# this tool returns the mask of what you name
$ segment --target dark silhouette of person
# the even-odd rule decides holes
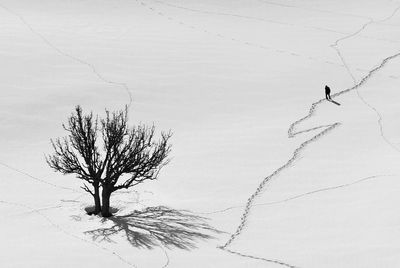
[[[325,88],[325,92],[326,98],[327,100],[331,100],[331,95],[330,97],[331,90],[326,84]]]

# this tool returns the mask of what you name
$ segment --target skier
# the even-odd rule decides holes
[[[332,100],[330,95],[331,91],[331,90],[326,84],[325,89],[325,93],[327,101],[328,100]]]

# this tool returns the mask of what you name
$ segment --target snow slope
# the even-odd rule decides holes
[[[400,49],[400,3],[393,1],[329,1],[258,0],[244,1],[121,0],[111,1],[54,1],[0,0],[1,105],[0,144],[0,210],[3,217],[0,226],[2,231],[0,263],[3,267],[160,267],[397,267],[400,263],[398,238],[400,219],[396,212],[399,188],[400,128],[398,121]],[[131,123],[154,123],[158,129],[173,130],[173,160],[162,172],[159,180],[141,185],[134,191],[117,194],[111,201],[118,210],[113,221],[84,214],[84,209],[92,203],[73,176],[64,177],[48,170],[43,155],[51,151],[49,139],[64,135],[61,125],[77,104],[97,113],[129,105]],[[340,106],[321,100],[325,83],[331,87]],[[175,224],[182,219],[192,223],[189,236]],[[152,227],[166,239],[158,239],[150,232]],[[188,249],[178,249],[173,242],[187,245]],[[210,229],[199,216],[209,218]]]

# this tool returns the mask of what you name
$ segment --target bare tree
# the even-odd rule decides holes
[[[130,127],[127,125],[128,117],[127,109],[111,113],[106,110],[106,118],[101,120],[100,128],[98,124],[98,118],[94,119],[92,113],[83,117],[81,107],[77,106],[75,110],[77,114],[72,114],[68,121],[68,127],[63,125],[64,129],[68,131],[69,136],[52,142],[55,153],[47,158],[47,162],[51,168],[64,174],[76,174],[78,178],[84,180],[92,185],[93,191],[85,183],[83,189],[93,195],[95,202],[95,214],[101,212],[103,217],[110,217],[110,198],[112,193],[121,189],[127,189],[145,181],[156,179],[162,167],[168,163],[167,157],[171,149],[169,142],[171,132],[166,133],[162,132],[159,140],[155,141],[155,126],[150,127],[143,125]],[[102,144],[96,140],[99,132],[102,137]],[[102,186],[101,205],[100,204],[99,187]]]

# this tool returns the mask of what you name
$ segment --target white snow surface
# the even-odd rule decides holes
[[[1,87],[0,110],[0,267],[319,267],[400,267],[400,215],[398,211],[400,186],[400,2],[384,0],[315,1],[311,0],[198,0],[82,0],[0,0],[0,77]],[[104,109],[120,109],[129,104],[130,124],[155,124],[158,130],[173,130],[172,162],[161,172],[158,181],[147,182],[129,191],[113,194],[111,203],[118,210],[115,221],[87,215],[84,209],[92,204],[91,196],[80,189],[81,183],[72,176],[63,176],[52,171],[45,162],[44,155],[52,151],[49,139],[66,135],[61,126],[78,103],[86,110],[104,115]],[[194,244],[194,248],[180,249],[146,231],[146,225],[161,233],[166,230],[166,220],[157,221],[152,213],[131,225],[124,223],[124,216],[160,206],[208,218],[206,222],[221,232],[199,229],[215,238],[193,240],[176,231],[175,237]],[[324,100],[324,85],[330,85],[334,99],[340,106]],[[114,231],[112,236],[103,230]]]

